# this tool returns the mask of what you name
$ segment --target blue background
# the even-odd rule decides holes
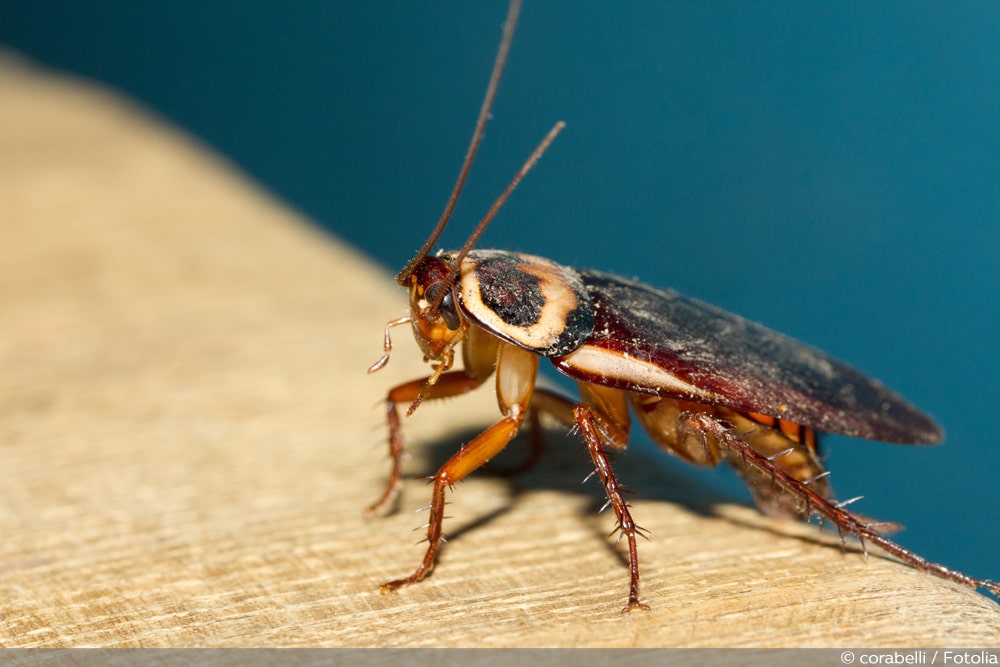
[[[546,131],[559,118],[569,126],[506,206],[480,245],[540,254],[572,266],[601,268],[688,293],[811,343],[876,376],[937,417],[948,433],[945,446],[925,448],[885,445],[829,436],[824,442],[840,497],[865,494],[858,511],[907,525],[899,541],[927,557],[981,578],[1000,577],[996,379],[1000,377],[998,267],[1000,223],[1000,4],[993,2],[630,2],[527,2],[487,136],[444,245],[456,247]],[[393,271],[404,264],[437,218],[459,168],[488,77],[506,10],[506,2],[200,2],[140,3],[94,0],[87,3],[41,1],[0,3],[0,42],[55,67],[107,82],[203,139],[280,197]],[[708,482],[737,487],[734,475],[713,473]]]

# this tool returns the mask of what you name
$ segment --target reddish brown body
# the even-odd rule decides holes
[[[441,543],[446,491],[504,449],[530,414],[546,413],[577,429],[582,436],[629,550],[630,582],[626,612],[640,607],[637,528],[607,454],[627,448],[632,416],[661,448],[694,464],[714,466],[726,460],[744,477],[759,507],[769,514],[806,519],[816,514],[837,526],[839,532],[876,545],[921,570],[971,586],[982,586],[999,595],[1000,587],[927,561],[883,536],[879,526],[844,509],[849,502],[835,502],[817,451],[817,430],[898,443],[927,444],[941,441],[942,431],[932,420],[889,389],[826,354],[739,317],[686,297],[603,273],[575,270],[540,257],[493,250],[473,250],[477,238],[514,187],[563,127],[559,123],[537,149],[461,250],[434,256],[428,254],[447,222],[478,144],[520,5],[513,2],[491,83],[461,175],[440,222],[420,252],[396,278],[410,293],[410,314],[386,324],[385,354],[369,371],[379,370],[389,360],[391,327],[409,323],[426,359],[434,363],[432,375],[392,388],[386,400],[392,470],[385,492],[368,510],[373,513],[392,505],[401,485],[403,448],[399,406],[409,404],[408,415],[424,400],[455,396],[471,391],[493,376],[501,418],[464,446],[434,474],[425,557],[411,576],[384,583],[385,592],[422,580],[433,567]],[[576,380],[581,398],[574,400],[535,386],[540,358],[548,358],[557,370]],[[460,346],[461,368],[453,367]]]
[[[883,536],[876,525],[854,515],[833,499],[826,472],[817,453],[817,430],[896,442],[934,443],[942,434],[934,422],[886,387],[823,353],[739,317],[685,297],[606,274],[576,271],[542,258],[500,251],[470,251],[451,275],[455,253],[424,258],[411,276],[411,315],[389,325],[410,322],[428,358],[439,362],[432,376],[393,388],[387,401],[393,471],[385,494],[369,509],[373,512],[392,503],[400,485],[403,450],[398,405],[468,393],[496,373],[496,390],[502,418],[462,448],[435,475],[428,527],[428,550],[419,568],[409,577],[384,584],[386,592],[420,580],[433,568],[441,539],[446,490],[504,449],[532,411],[551,415],[581,432],[629,550],[631,581],[626,611],[640,607],[637,538],[639,533],[607,454],[627,448],[632,416],[660,447],[692,464],[714,466],[726,460],[744,477],[759,507],[770,515],[807,519],[817,513],[846,534],[874,543],[919,568],[970,585],[997,587],[924,560]],[[540,358],[546,357],[561,372],[577,380],[581,399],[573,400],[534,386]],[[449,290],[435,311],[427,295]],[[457,345],[461,344],[462,369],[451,370]]]

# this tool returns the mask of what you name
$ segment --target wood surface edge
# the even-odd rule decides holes
[[[634,504],[640,525],[653,526],[653,540],[639,545],[648,614],[620,615],[628,575],[619,553],[608,547],[609,517],[592,517],[599,493],[572,487],[588,472],[576,441],[553,433],[554,462],[513,481],[488,473],[461,485],[453,497],[452,540],[432,578],[395,596],[378,595],[378,582],[416,564],[413,509],[425,504],[427,490],[419,479],[462,437],[495,417],[490,392],[424,409],[408,425],[413,454],[400,512],[381,520],[362,520],[360,510],[385,475],[377,401],[390,384],[424,372],[411,341],[401,341],[388,369],[369,379],[363,369],[380,354],[382,325],[403,306],[390,275],[319,233],[191,140],[103,90],[0,61],[0,88],[19,105],[0,111],[0,134],[26,166],[1,189],[19,252],[0,255],[0,275],[17,288],[0,307],[18,318],[8,331],[9,371],[0,385],[0,449],[7,450],[0,485],[8,494],[2,517],[0,646],[999,646],[1000,618],[995,601],[874,555],[866,562],[852,547],[845,556],[812,527],[771,521],[711,490],[685,496],[697,484],[641,452],[619,458],[626,481],[639,492]],[[147,165],[163,183],[135,181],[145,189],[123,198],[117,168]],[[80,161],[80,150],[108,150],[99,138],[120,132],[122,143],[110,160]],[[669,492],[649,488],[651,469],[679,485]],[[94,213],[83,235],[73,215],[81,207]],[[209,226],[148,213],[171,209]],[[188,186],[191,203],[177,202],[177,188]],[[37,208],[27,189],[47,196]]]

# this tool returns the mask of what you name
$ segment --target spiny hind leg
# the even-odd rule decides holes
[[[662,449],[695,465],[715,466],[725,460],[733,465],[747,484],[758,507],[768,515],[807,519],[810,513],[797,497],[784,492],[774,485],[772,477],[742,465],[740,455],[721,445],[715,434],[692,426],[689,416],[697,414],[726,424],[730,433],[735,433],[758,452],[767,457],[797,480],[809,485],[819,496],[830,498],[829,484],[816,451],[815,432],[792,423],[772,418],[770,424],[764,415],[748,416],[723,408],[677,399],[632,393],[631,398],[638,419],[650,436]]]
[[[871,543],[917,569],[973,588],[982,587],[996,595],[1000,593],[1000,584],[984,580],[978,580],[939,564],[931,562],[889,539],[876,529],[883,524],[869,521],[844,509],[852,501],[838,502],[826,497],[815,489],[811,480],[800,480],[775,462],[780,456],[762,454],[755,449],[742,434],[734,430],[728,422],[705,412],[680,414],[681,421],[684,426],[715,441],[721,449],[728,451],[732,456],[727,456],[731,462],[753,470],[770,479],[774,488],[795,497],[802,505],[806,517],[815,514],[833,523],[837,528],[843,542],[848,534],[857,537],[867,557],[867,543]]]
[[[719,408],[715,414],[717,418],[730,426],[730,431],[741,434],[743,440],[794,479],[806,485],[818,495],[826,499],[833,499],[833,494],[829,481],[829,472],[825,470],[817,452],[817,437],[815,431],[795,423],[763,415],[746,415]],[[735,452],[730,448],[722,448],[722,455],[741,475],[748,486],[758,508],[769,516],[809,520],[811,508],[802,502],[798,495],[788,493],[775,484],[773,476],[744,465],[741,454]]]

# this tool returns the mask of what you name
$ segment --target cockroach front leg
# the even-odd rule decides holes
[[[528,410],[534,386],[538,364],[538,356],[512,345],[503,343],[499,345],[496,363],[496,387],[498,401],[503,418],[465,445],[438,470],[433,477],[433,488],[429,519],[426,525],[428,547],[422,562],[413,574],[408,577],[384,583],[381,587],[383,594],[422,580],[433,568],[443,537],[442,526],[444,517],[445,491],[477,469],[502,450],[515,437]]]
[[[529,448],[523,459],[515,465],[494,473],[504,477],[513,477],[528,471],[536,465],[541,459],[545,449],[545,437],[544,428],[540,418],[542,414],[555,418],[568,428],[574,427],[575,423],[573,415],[574,402],[555,392],[541,387],[535,387],[527,417],[529,436]]]
[[[371,516],[386,510],[394,503],[402,486],[402,463],[405,456],[405,448],[398,406],[412,403],[422,392],[426,392],[428,399],[442,398],[456,396],[472,391],[480,385],[486,378],[470,376],[464,369],[443,373],[435,384],[426,390],[428,378],[410,381],[392,388],[388,393],[385,404],[391,469],[387,484],[381,496],[366,509],[365,516]]]
[[[716,439],[719,445],[727,449],[735,455],[731,460],[757,470],[772,479],[774,486],[797,497],[804,504],[806,517],[816,514],[832,522],[837,528],[843,543],[847,535],[853,535],[857,537],[867,558],[866,540],[918,570],[974,588],[983,587],[996,595],[1000,595],[1000,583],[976,579],[942,565],[928,561],[917,554],[887,538],[875,529],[879,524],[863,520],[844,508],[849,502],[837,502],[825,497],[809,486],[809,481],[799,481],[777,465],[773,459],[758,452],[742,437],[721,420],[705,413],[689,413],[680,416],[686,426]]]

